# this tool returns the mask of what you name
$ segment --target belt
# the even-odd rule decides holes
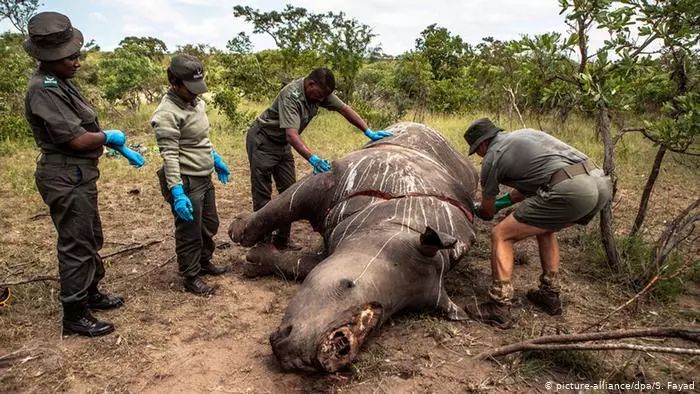
[[[598,168],[592,161],[587,159],[585,161],[569,165],[558,170],[551,176],[548,186],[551,187],[565,180],[570,179],[578,175],[585,174],[591,175],[590,173],[593,169]]]
[[[52,164],[75,165],[92,165],[97,166],[100,159],[84,158],[66,156],[62,154],[50,153],[42,153],[39,158],[38,163],[45,164],[49,163]]]

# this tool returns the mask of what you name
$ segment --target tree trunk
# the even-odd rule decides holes
[[[635,236],[641,228],[642,225],[645,219],[649,201],[654,186],[659,174],[661,165],[667,149],[663,146],[660,146],[657,152],[651,171],[644,188],[637,215],[630,233],[630,236]]]
[[[615,144],[610,131],[610,123],[607,105],[603,103],[598,103],[598,112],[597,127],[598,135],[603,139],[604,149],[604,160],[603,167],[605,174],[610,176],[613,183],[613,198],[610,203],[605,206],[601,212],[600,223],[601,238],[608,264],[612,271],[619,272],[621,267],[619,254],[616,245],[613,228],[612,202],[614,198],[616,187],[614,152]]]

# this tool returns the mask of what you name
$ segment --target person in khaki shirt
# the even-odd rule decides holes
[[[171,206],[175,221],[176,250],[179,272],[184,278],[185,289],[195,294],[205,296],[212,295],[217,288],[208,284],[201,278],[202,274],[221,275],[227,270],[214,265],[211,260],[215,249],[214,235],[218,232],[219,221],[216,207],[215,190],[210,176],[215,171],[222,184],[227,184],[230,171],[221,157],[212,147],[209,137],[210,126],[203,101],[197,97],[207,91],[203,66],[199,60],[189,55],[180,54],[173,57],[167,73],[171,87],[153,114],[151,121],[164,165],[158,172],[162,194]]]
[[[23,45],[26,52],[40,63],[29,81],[25,101],[25,115],[41,154],[36,166],[35,179],[37,188],[48,208],[58,236],[56,244],[59,270],[60,296],[63,312],[62,326],[64,335],[71,333],[91,337],[105,335],[114,331],[114,324],[96,318],[90,311],[120,308],[124,303],[124,297],[106,294],[98,287],[106,272],[99,251],[103,245],[103,235],[98,206],[97,180],[99,176],[98,162],[105,145],[118,151],[135,167],[143,166],[144,161],[141,155],[125,146],[126,136],[121,130],[102,130],[95,111],[71,80],[80,68],[80,50],[83,44],[83,34],[73,26],[67,16],[54,12],[42,12],[32,17],[28,24],[28,36]]]
[[[290,147],[310,163],[316,174],[332,170],[330,163],[313,153],[299,136],[317,114],[319,107],[338,112],[350,123],[363,131],[366,136],[374,141],[393,135],[386,131],[372,131],[365,121],[349,106],[344,103],[333,93],[335,89],[335,79],[332,71],[326,68],[317,68],[306,77],[292,81],[282,89],[270,106],[258,116],[247,132],[246,147],[250,165],[251,191],[254,211],[259,210],[271,200],[273,177],[279,194],[296,182],[294,160]],[[280,249],[289,247],[290,225],[275,231],[271,236],[273,244]]]

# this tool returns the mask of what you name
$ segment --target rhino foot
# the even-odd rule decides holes
[[[243,244],[243,246],[253,246],[244,244],[244,240],[245,230],[247,225],[249,221],[253,214],[248,213],[246,214],[241,214],[234,218],[228,229],[228,234],[232,241],[236,243]]]
[[[380,304],[373,302],[361,306],[355,310],[355,312],[348,311],[351,318],[338,321],[341,325],[335,325],[335,328],[328,330],[317,347],[317,354],[316,358],[322,369],[328,372],[334,372],[345,366],[350,364],[356,357],[361,347],[366,341],[368,337],[380,323],[383,309]]]

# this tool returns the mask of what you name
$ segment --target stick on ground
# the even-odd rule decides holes
[[[700,343],[700,327],[653,327],[649,328],[630,329],[589,333],[544,336],[496,348],[480,353],[476,357],[483,360],[489,358],[529,350],[613,350],[620,349],[650,351],[660,351],[670,353],[693,354],[700,354],[700,349],[674,348],[657,347],[622,343],[607,343],[579,344],[583,342],[641,337],[679,338]]]

